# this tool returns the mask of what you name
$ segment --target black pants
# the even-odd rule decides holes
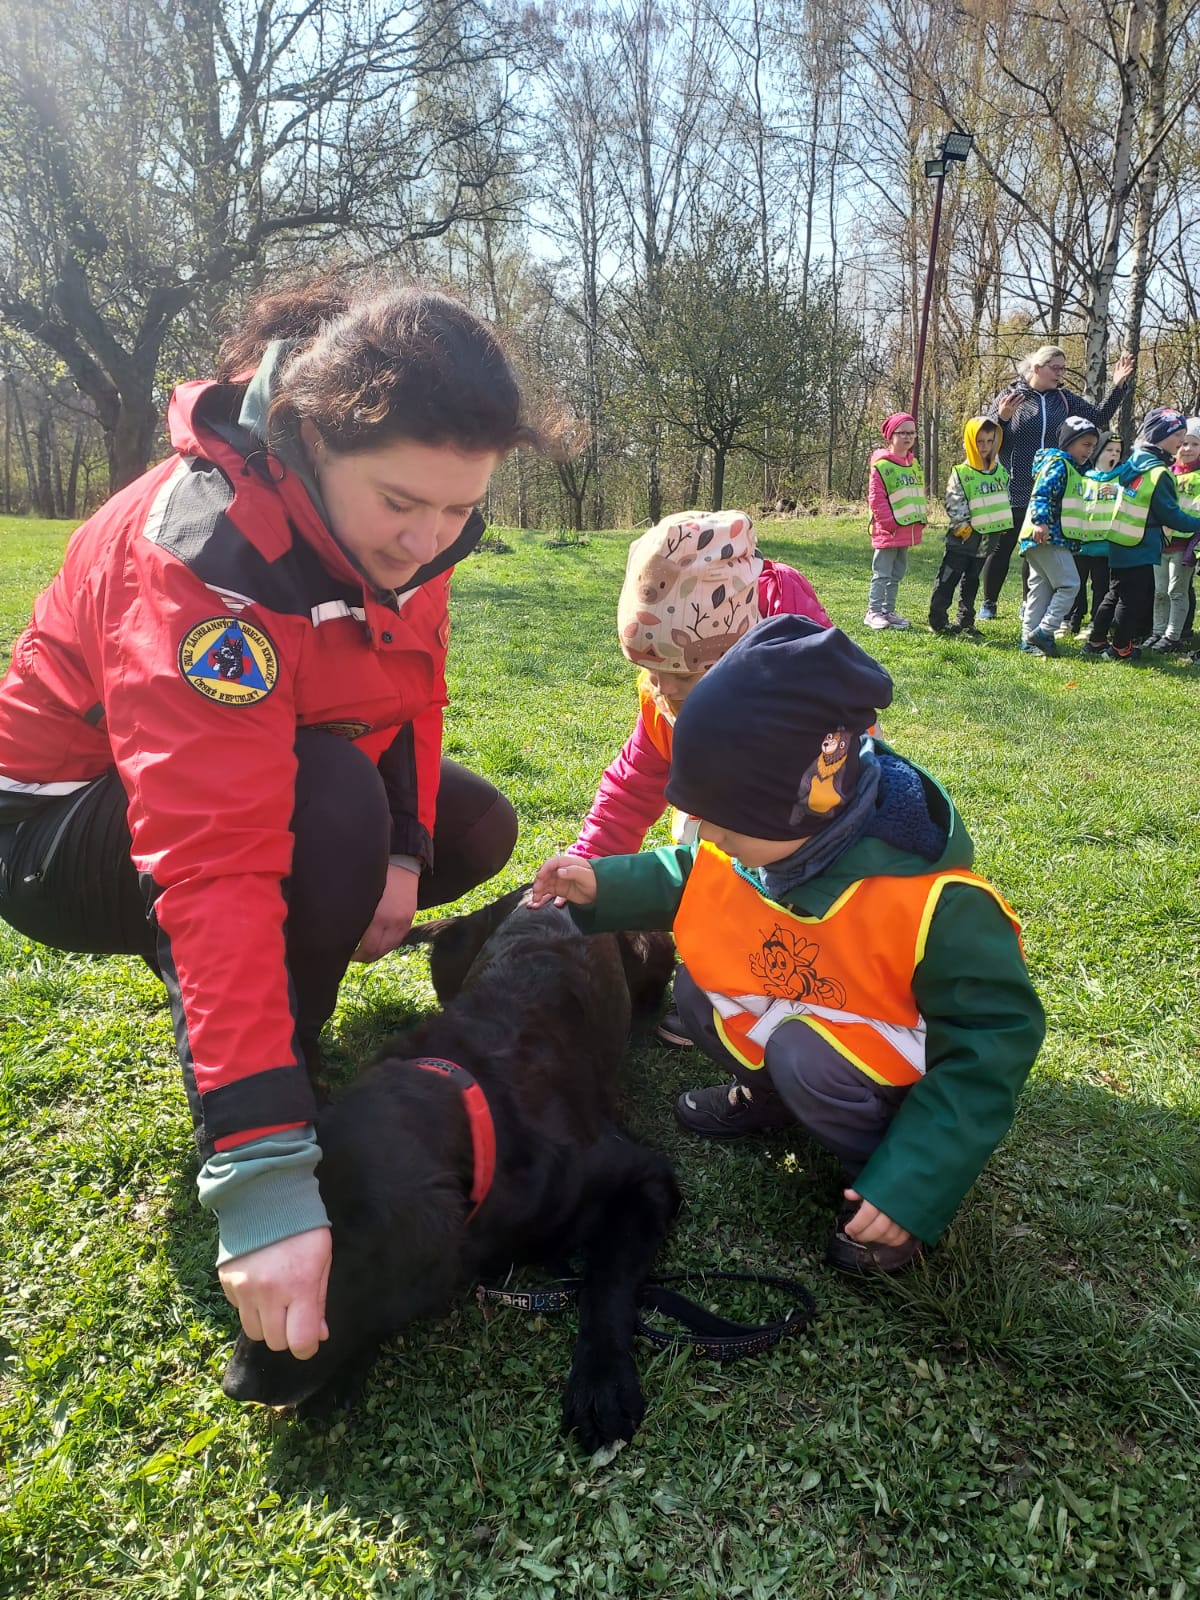
[[[1014,527],[1002,533],[988,535],[985,542],[982,576],[982,602],[995,608],[1008,573],[1026,511],[1028,506],[1013,504]]]
[[[1122,653],[1149,634],[1153,620],[1154,582],[1154,567],[1149,564],[1125,568],[1111,567],[1109,588],[1094,616],[1089,639],[1094,644],[1109,642]]]
[[[946,547],[931,598],[929,614],[931,624],[939,623],[944,626],[948,619],[948,610],[956,588],[959,588],[957,620],[960,627],[969,627],[975,622],[975,602],[985,558],[980,550],[973,553]]]
[[[287,958],[296,997],[298,1038],[311,1044],[334,1009],[339,983],[381,897],[388,867],[391,821],[383,780],[373,762],[350,742],[331,734],[305,730],[298,734],[293,868],[287,884]],[[114,770],[80,790],[46,805],[22,823],[0,826],[0,918],[40,944],[82,953],[140,955],[157,969],[157,924],[131,859],[126,794]],[[507,799],[487,781],[455,763],[443,759],[435,828],[433,869],[421,875],[417,902],[421,908],[449,903],[499,871],[511,855],[517,836],[517,819]]]
[[[1075,603],[1067,618],[1074,632],[1080,631],[1088,614],[1089,588],[1091,601],[1090,614],[1094,621],[1111,582],[1107,556],[1092,556],[1076,553],[1074,559],[1080,579],[1080,586]]]

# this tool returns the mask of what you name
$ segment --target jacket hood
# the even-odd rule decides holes
[[[1032,471],[1035,478],[1040,469],[1050,461],[1056,459],[1061,459],[1077,471],[1082,471],[1070,456],[1063,450],[1056,446],[1047,446],[1037,451],[1034,455],[1032,463]]]
[[[918,774],[930,816],[946,833],[946,843],[941,855],[935,860],[899,848],[878,837],[868,836],[851,845],[817,877],[802,884],[786,898],[822,914],[852,882],[872,875],[916,876],[971,868],[974,858],[974,844],[950,798],[937,780],[913,762],[901,757]],[[877,750],[891,755],[897,755],[881,740],[876,740]]]
[[[977,471],[989,471],[997,463],[1000,446],[1003,440],[1003,426],[993,419],[981,416],[969,418],[964,427],[963,436],[967,462],[970,467]],[[977,436],[980,428],[986,426],[996,429],[996,436],[990,461],[983,458],[977,444]]]

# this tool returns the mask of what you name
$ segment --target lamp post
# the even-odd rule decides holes
[[[922,380],[935,266],[937,244],[940,225],[945,178],[952,162],[965,162],[973,146],[973,135],[955,127],[944,135],[940,151],[934,158],[924,161],[925,178],[937,178],[937,185],[931,230],[927,270],[922,306],[910,410],[915,418],[917,413]]]

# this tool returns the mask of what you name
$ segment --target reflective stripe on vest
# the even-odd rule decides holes
[[[1015,914],[991,884],[967,870],[902,877],[877,876],[852,883],[822,917],[805,917],[765,897],[716,846],[701,842],[674,923],[676,945],[688,973],[710,997],[717,1031],[730,1052],[748,1068],[761,1068],[771,1034],[785,1021],[801,1020],[851,1063],[877,1082],[904,1086],[918,1080],[925,1072],[925,1022],[919,1013],[911,984],[924,954],[929,927],[944,887],[954,883],[973,884],[993,897],[1020,936]]]
[[[1066,475],[1059,511],[1059,522],[1063,536],[1072,540],[1093,540],[1102,536],[1095,531],[1095,516],[1096,498],[1094,485],[1081,474],[1069,460],[1064,460]],[[1033,526],[1037,525],[1032,502],[1026,512],[1020,533],[1021,541],[1030,539]],[[1035,478],[1034,495],[1037,488]]]
[[[1114,504],[1112,499],[1098,496],[1090,528],[1091,538],[1102,538],[1120,547],[1132,547],[1141,542],[1145,532],[1153,496],[1158,480],[1169,469],[1159,465],[1141,474],[1128,485],[1117,484],[1118,493]],[[1095,491],[1103,491],[1112,486],[1091,480]]]
[[[893,516],[898,527],[924,523],[926,515],[926,504],[921,469],[915,459],[910,467],[886,459],[874,463],[884,484]]]
[[[1005,531],[1013,527],[1013,519],[1009,493],[1009,473],[999,464],[989,473],[978,470],[966,464],[958,464],[955,469],[962,492],[968,503],[970,523],[975,530],[984,534]]]

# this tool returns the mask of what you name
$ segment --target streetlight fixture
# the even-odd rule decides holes
[[[924,161],[925,177],[937,179],[937,185],[931,231],[927,270],[922,307],[910,411],[916,417],[921,388],[931,300],[945,179],[953,162],[965,162],[973,147],[974,140],[972,134],[955,127],[944,135],[940,149],[935,157]]]

